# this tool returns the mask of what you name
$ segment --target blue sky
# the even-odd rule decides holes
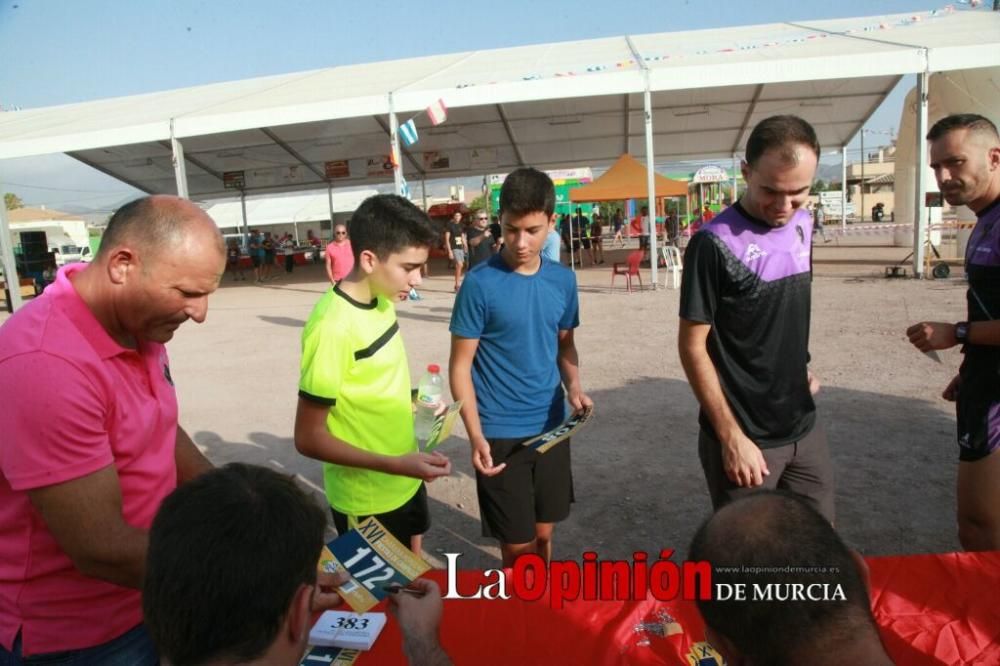
[[[689,1],[685,0],[577,0],[509,0],[494,2],[444,0],[343,2],[339,0],[141,0],[0,0],[0,105],[32,108],[340,65],[451,52],[642,33],[698,29],[762,23],[926,11],[944,6],[945,0],[851,0],[751,2],[744,0]],[[64,156],[0,161],[0,188],[17,193],[28,204],[99,206],[114,203],[135,191]],[[897,127],[903,98],[914,82],[907,76],[867,125],[874,130]]]

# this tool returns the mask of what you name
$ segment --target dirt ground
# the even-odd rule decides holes
[[[954,515],[957,460],[952,405],[939,397],[960,362],[957,350],[944,351],[938,365],[906,344],[903,332],[908,324],[923,319],[954,321],[964,318],[964,282],[957,279],[920,281],[884,279],[884,267],[905,258],[907,249],[873,246],[870,238],[864,246],[835,243],[816,246],[811,348],[813,369],[823,384],[817,399],[820,418],[827,428],[837,477],[837,526],[849,543],[867,555],[942,552],[958,549]],[[581,321],[577,334],[583,383],[597,408],[590,424],[572,442],[576,501],[570,518],[556,528],[554,558],[579,558],[584,550],[596,550],[601,557],[626,558],[633,552],[672,548],[681,553],[711,507],[696,452],[697,408],[676,354],[678,290],[648,288],[648,269],[643,275],[647,289],[633,294],[609,290],[612,260],[624,261],[624,250],[610,252],[606,264],[579,270]],[[183,424],[215,464],[244,460],[296,474],[322,499],[321,464],[298,455],[292,441],[301,327],[326,284],[321,266],[306,266],[262,286],[227,280],[212,298],[207,322],[183,325],[169,346]],[[500,557],[495,542],[481,537],[474,483],[464,431],[460,425],[440,450],[453,460],[453,475],[429,485],[433,525],[424,542],[428,560],[440,566],[443,552],[461,552],[463,568],[497,567]],[[414,383],[427,363],[448,363],[449,324],[454,297],[444,264],[435,264],[420,291],[424,300],[399,304],[397,309]]]

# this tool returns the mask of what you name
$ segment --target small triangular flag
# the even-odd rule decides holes
[[[406,146],[410,146],[414,144],[418,141],[418,135],[414,120],[415,119],[411,119],[399,126],[399,134]]]
[[[436,101],[427,108],[428,115],[432,124],[436,126],[444,122],[447,118],[447,109],[442,98]]]

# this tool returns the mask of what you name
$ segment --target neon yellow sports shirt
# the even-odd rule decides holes
[[[303,332],[299,397],[329,406],[326,426],[333,436],[360,449],[384,455],[401,456],[418,450],[414,431],[408,363],[393,304],[382,296],[366,304],[355,301],[335,287],[323,295],[313,310]],[[394,510],[409,501],[419,488],[421,480],[366,469],[323,463],[326,496],[334,509],[350,516],[378,514]]]

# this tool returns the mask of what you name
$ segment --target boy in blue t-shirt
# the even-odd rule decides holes
[[[581,388],[573,329],[580,324],[575,274],[568,269],[539,255],[554,224],[555,189],[549,176],[533,168],[521,168],[509,174],[502,187],[499,201],[504,249],[469,272],[456,300],[450,327],[453,333],[449,373],[453,398],[463,401],[462,415],[470,440],[484,535],[500,539],[504,566],[511,566],[519,554],[536,553],[549,562],[554,523],[567,518],[573,498],[569,439],[542,454],[521,446],[521,442],[550,430],[565,419],[565,401],[577,413],[594,404]]]

